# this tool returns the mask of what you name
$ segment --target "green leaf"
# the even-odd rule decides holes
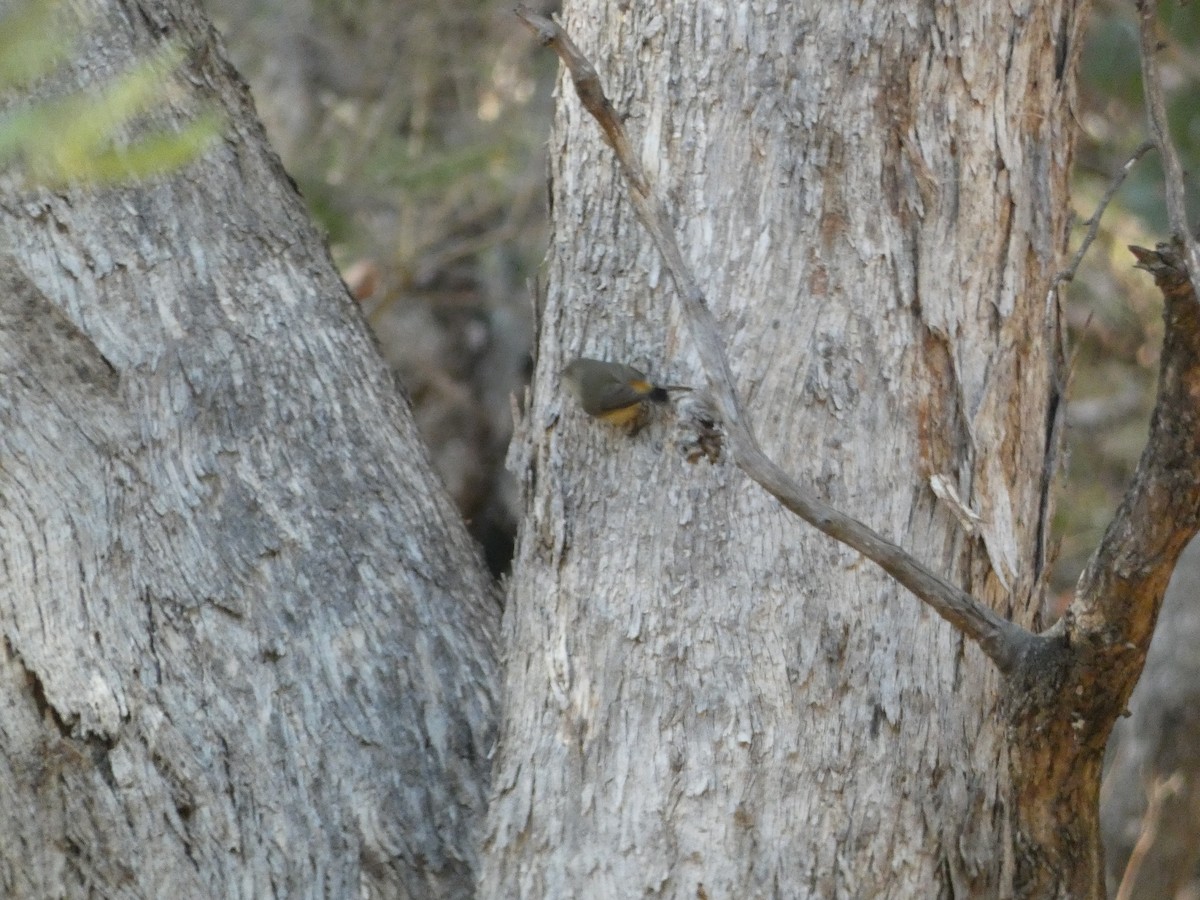
[[[216,113],[211,113],[192,122],[179,133],[156,133],[130,146],[104,150],[89,157],[74,176],[95,183],[141,179],[177,169],[196,158],[220,134],[223,117]]]
[[[0,165],[21,158],[31,182],[56,185],[74,181],[108,182],[157,174],[182,165],[194,158],[219,134],[223,117],[211,110],[177,132],[160,131],[121,145],[119,132],[139,116],[174,98],[167,75],[183,60],[183,50],[171,44],[97,91],[77,93],[56,101],[48,101],[0,116]]]
[[[71,45],[70,35],[63,35],[56,12],[62,0],[39,0],[20,4],[0,20],[0,89],[14,87],[51,72],[66,55]]]

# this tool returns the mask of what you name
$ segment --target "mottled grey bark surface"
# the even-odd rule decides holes
[[[527,490],[527,511],[506,612],[507,695],[484,869],[484,896],[849,897],[1007,896],[1018,890],[1017,839],[999,676],[981,653],[871,565],[788,515],[726,462],[687,466],[672,449],[670,422],[657,422],[632,439],[585,418],[557,385],[560,368],[579,353],[636,363],[668,381],[696,383],[697,366],[660,263],[630,209],[611,154],[565,84],[551,145],[554,233],[531,409],[514,462]],[[1057,302],[1048,292],[1066,236],[1070,74],[1078,27],[1075,3],[932,7],[927,4],[612,4],[580,0],[565,9],[564,24],[597,68],[674,220],[684,252],[727,336],[731,364],[765,450],[820,493],[1023,626],[1038,625],[1061,360]],[[930,489],[935,475],[953,488],[966,510]]]
[[[50,91],[109,78],[171,37],[190,54],[170,83],[172,101],[150,120],[162,128],[207,98],[230,115],[223,137],[197,163],[145,184],[108,188],[32,189],[10,174],[0,180],[0,834],[0,895],[15,897],[464,897],[472,892],[494,726],[496,604],[481,563],[419,446],[408,412],[300,202],[263,138],[246,91],[224,61],[204,18],[187,2],[146,4],[95,0],[88,36]]]

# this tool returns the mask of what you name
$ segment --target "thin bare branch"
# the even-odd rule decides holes
[[[544,45],[554,50],[569,70],[583,106],[596,119],[609,145],[614,149],[631,187],[630,196],[638,215],[664,259],[681,298],[684,314],[705,370],[711,392],[722,417],[732,455],[737,465],[752,479],[780,501],[782,505],[818,529],[869,558],[982,648],[1002,672],[1014,670],[1024,654],[1038,639],[1028,631],[1007,620],[931,570],[862,523],[819,500],[775,464],[760,448],[736,389],[716,323],[699,286],[685,262],[664,209],[629,142],[624,127],[604,93],[596,71],[557,23],[521,5],[515,12]]]
[[[1087,222],[1088,229],[1082,242],[1067,268],[1059,272],[1052,281],[1051,286],[1052,292],[1060,283],[1072,281],[1086,253],[1097,236],[1103,214],[1135,164],[1150,151],[1156,148],[1156,144],[1148,139],[1139,146],[1113,177],[1091,218]]]
[[[1148,792],[1148,804],[1142,822],[1140,834],[1128,862],[1115,900],[1132,900],[1137,879],[1143,864],[1157,840],[1166,804],[1183,790],[1184,778],[1181,772],[1177,771],[1168,778],[1158,777]]]
[[[1171,230],[1182,241],[1184,257],[1193,286],[1200,297],[1200,250],[1188,220],[1186,208],[1186,196],[1182,163],[1170,136],[1164,92],[1156,55],[1161,46],[1157,34],[1157,0],[1138,0],[1141,65],[1149,128],[1161,157],[1164,171],[1166,203]]]

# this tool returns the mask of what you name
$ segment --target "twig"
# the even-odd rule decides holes
[[[1168,778],[1157,778],[1148,793],[1148,804],[1142,820],[1140,833],[1126,866],[1115,900],[1129,900],[1133,897],[1138,875],[1150,851],[1156,842],[1167,801],[1180,793],[1184,784],[1183,774],[1177,771]]]
[[[1082,242],[1068,266],[1054,277],[1050,288],[1052,292],[1060,283],[1072,281],[1086,253],[1097,236],[1101,219],[1111,201],[1136,163],[1150,151],[1156,148],[1156,144],[1152,141],[1147,140],[1138,147],[1113,177],[1091,218],[1087,222],[1088,229]]]
[[[1171,230],[1182,241],[1185,259],[1193,287],[1200,297],[1200,251],[1188,221],[1183,168],[1177,151],[1170,137],[1162,82],[1155,56],[1160,46],[1157,36],[1157,0],[1138,0],[1141,65],[1149,128],[1160,153],[1164,171],[1166,203]]]
[[[1073,280],[1082,261],[1098,233],[1103,214],[1135,164],[1147,153],[1157,146],[1151,141],[1145,141],[1138,147],[1113,177],[1091,218],[1087,222],[1088,228],[1084,238],[1067,268],[1059,272],[1052,280],[1046,296],[1047,309],[1051,308],[1059,285]],[[1067,392],[1072,381],[1082,345],[1079,341],[1067,357],[1066,376],[1059,384],[1057,409],[1048,446],[1052,448],[1047,458],[1043,484],[1043,497],[1047,496],[1057,469]],[[1086,333],[1094,315],[1090,312],[1081,332]],[[1061,334],[1065,353],[1065,336]]]
[[[638,215],[664,259],[681,298],[684,315],[702,361],[713,397],[721,414],[735,463],[752,479],[780,501],[783,506],[828,535],[865,555],[981,647],[1003,673],[1013,671],[1037,638],[1028,631],[1007,620],[931,570],[862,523],[817,499],[768,458],[757,442],[737,392],[714,317],[674,238],[667,216],[631,146],[621,122],[605,95],[595,70],[558,24],[521,5],[515,12],[544,45],[554,50],[569,70],[583,106],[596,119],[609,145],[614,149],[631,186],[630,196]]]

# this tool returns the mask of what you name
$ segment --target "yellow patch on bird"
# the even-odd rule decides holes
[[[597,416],[608,423],[619,426],[630,426],[639,420],[645,412],[643,403],[639,401],[624,407],[604,411]]]

